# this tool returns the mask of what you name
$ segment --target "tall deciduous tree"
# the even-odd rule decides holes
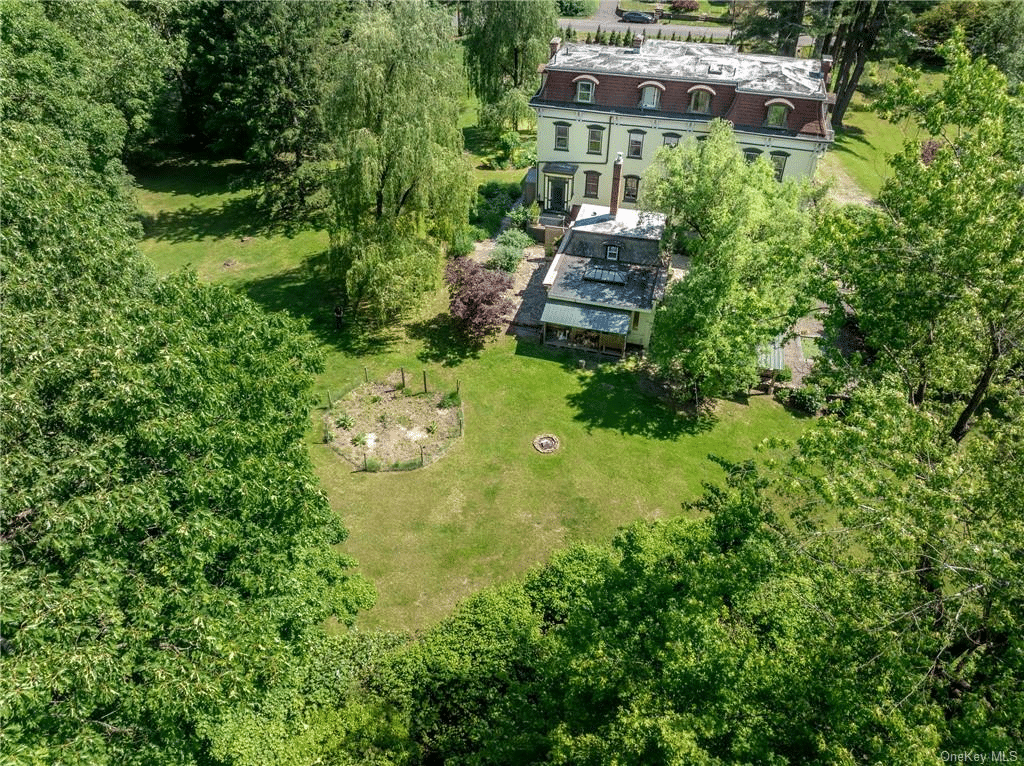
[[[902,378],[909,399],[918,404],[952,395],[961,405],[951,412],[953,439],[962,439],[982,402],[1021,359],[1024,336],[1024,242],[1024,158],[1018,137],[1024,128],[1024,103],[1007,93],[1005,77],[982,60],[972,62],[960,41],[942,48],[948,60],[947,76],[940,90],[926,94],[916,87],[913,73],[906,71],[879,104],[892,115],[912,117],[940,147],[924,162],[919,142],[911,142],[893,161],[894,173],[879,196],[880,209],[834,218],[832,268],[845,289],[834,296],[835,316],[851,313],[874,356],[872,371],[896,373]]]
[[[811,219],[804,190],[790,182],[779,185],[766,161],[747,163],[737,147],[730,125],[719,121],[712,124],[708,140],[662,150],[648,174],[642,204],[667,215],[665,244],[690,258],[690,271],[683,279],[671,285],[656,315],[650,353],[663,372],[697,399],[747,388],[755,380],[758,348],[786,329],[807,307],[807,284],[811,259],[809,243]]]
[[[495,128],[507,121],[514,130],[524,115],[522,105],[529,97],[537,82],[537,69],[548,57],[548,43],[556,29],[556,9],[554,0],[475,0],[467,5],[465,16],[465,58],[471,85]]]
[[[159,280],[136,249],[136,213],[116,157],[130,128],[100,90],[75,88],[84,53],[64,30],[40,17],[39,7],[4,7],[5,54],[23,95],[0,134],[3,267],[0,289],[5,314],[0,345],[0,492],[0,603],[0,716],[4,721],[4,758],[17,763],[193,763],[204,759],[203,724],[276,688],[331,614],[350,621],[356,609],[372,604],[372,589],[349,573],[350,562],[333,549],[346,533],[319,489],[302,442],[308,423],[307,401],[320,354],[292,320],[266,314],[231,290],[201,286],[190,274]]]
[[[328,181],[331,198],[328,227],[331,237],[332,264],[350,302],[365,306],[380,320],[401,313],[423,293],[437,286],[440,275],[440,242],[450,242],[469,215],[470,189],[468,168],[462,156],[462,136],[458,126],[458,106],[452,95],[463,87],[459,69],[451,65],[455,55],[448,16],[425,3],[397,3],[386,12],[382,8],[366,9],[358,17],[338,62],[339,82],[329,114],[336,159]]]

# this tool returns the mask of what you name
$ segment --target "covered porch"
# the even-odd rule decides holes
[[[542,342],[549,345],[585,349],[624,357],[626,353],[626,337],[630,331],[631,312],[552,300],[545,304],[541,318],[542,328]]]

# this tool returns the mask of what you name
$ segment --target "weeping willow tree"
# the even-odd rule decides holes
[[[423,3],[395,3],[388,12],[369,8],[355,20],[351,36],[341,56],[339,85],[330,104],[337,162],[329,177],[331,206],[328,225],[332,268],[351,307],[382,320],[400,315],[422,295],[440,284],[440,244],[450,240],[468,216],[471,188],[468,167],[462,156],[462,136],[458,126],[458,100],[452,97],[464,88],[451,35],[449,18]]]

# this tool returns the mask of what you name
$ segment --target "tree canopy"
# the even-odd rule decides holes
[[[331,199],[328,217],[333,267],[349,301],[358,307],[364,302],[372,315],[380,319],[401,314],[421,295],[440,284],[440,242],[450,242],[469,216],[470,186],[468,167],[462,156],[462,136],[458,126],[458,107],[450,94],[458,92],[462,82],[458,68],[453,65],[454,54],[449,17],[422,3],[397,3],[387,13],[365,8],[354,20],[352,33],[340,56],[338,84],[329,109],[334,162],[327,181]]]
[[[196,763],[207,748],[203,725],[277,688],[333,615],[345,622],[373,602],[372,588],[349,572],[351,562],[334,549],[346,532],[319,489],[303,444],[312,374],[322,364],[319,351],[293,320],[265,313],[227,288],[203,286],[189,273],[160,280],[135,248],[138,226],[119,155],[131,127],[101,88],[74,88],[85,53],[61,26],[47,20],[38,4],[19,8],[2,5],[5,59],[27,98],[13,100],[0,136],[3,267],[0,290],[5,312],[0,347],[0,478],[4,500],[0,513],[0,623],[5,756],[22,763]]]
[[[831,296],[834,320],[854,325],[867,347],[869,365],[846,368],[847,360],[833,357],[842,378],[897,374],[910,400],[919,404],[952,398],[960,405],[951,412],[951,435],[961,440],[984,398],[1007,383],[1013,388],[1024,336],[1024,295],[1020,288],[1024,274],[1024,202],[1019,191],[1024,183],[1024,156],[1017,136],[1024,125],[1024,103],[1007,92],[1005,76],[982,60],[971,61],[961,41],[943,47],[948,62],[946,79],[939,90],[925,94],[916,85],[916,75],[906,69],[880,101],[880,107],[893,115],[911,117],[931,139],[927,158],[919,141],[912,141],[892,160],[894,172],[879,194],[879,209],[840,212],[829,219],[829,268],[835,282]]]
[[[556,29],[556,8],[554,0],[474,0],[467,5],[465,13],[465,59],[471,85],[483,107],[484,122],[500,127],[507,122],[514,130],[530,111],[526,104],[537,82],[537,68],[548,58],[548,44]]]
[[[812,227],[806,191],[792,182],[779,184],[765,159],[749,164],[740,152],[730,126],[720,121],[713,122],[707,140],[661,149],[646,178],[641,204],[668,216],[664,240],[667,247],[690,258],[687,276],[671,284],[656,314],[650,352],[663,374],[681,386],[683,394],[698,399],[746,389],[756,378],[758,349],[789,327],[807,309],[811,259],[810,238]]]

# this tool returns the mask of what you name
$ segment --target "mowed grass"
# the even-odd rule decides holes
[[[844,118],[844,129],[836,131],[835,143],[830,150],[838,162],[864,192],[875,198],[892,172],[888,162],[892,156],[902,152],[906,141],[923,141],[928,137],[907,119],[896,124],[884,119],[871,109],[872,98],[860,90],[854,96]],[[863,77],[865,90],[874,90],[893,78],[893,69],[890,63],[872,64],[871,72]],[[936,72],[921,72],[921,86],[926,92],[938,88],[944,75]]]
[[[579,356],[542,347],[537,340],[500,336],[481,350],[461,344],[447,316],[445,294],[439,290],[403,325],[379,330],[350,320],[341,331],[334,328],[332,287],[323,268],[325,236],[310,231],[291,238],[263,227],[247,192],[232,185],[242,169],[229,163],[171,165],[139,177],[139,200],[148,235],[140,247],[165,274],[189,263],[206,280],[230,284],[271,310],[285,310],[302,320],[326,351],[326,368],[317,380],[308,438],[311,455],[329,500],[351,533],[342,549],[358,561],[360,571],[378,586],[379,605],[359,619],[366,628],[417,630],[433,624],[460,600],[484,586],[513,578],[572,541],[606,542],[617,527],[638,520],[681,514],[681,504],[698,496],[703,481],[720,481],[723,471],[706,457],[713,454],[736,460],[754,457],[756,445],[768,436],[797,437],[808,423],[763,396],[720,403],[713,418],[699,419],[678,413],[639,386],[637,376],[614,363],[578,369]],[[465,436],[442,461],[412,473],[358,473],[323,444],[320,423],[329,390],[335,398],[368,378],[380,380],[402,365],[408,371],[411,388],[421,386],[425,369],[430,391],[439,395],[460,386],[465,409]],[[543,456],[532,448],[532,439],[542,433],[555,433],[563,444],[557,453]]]

